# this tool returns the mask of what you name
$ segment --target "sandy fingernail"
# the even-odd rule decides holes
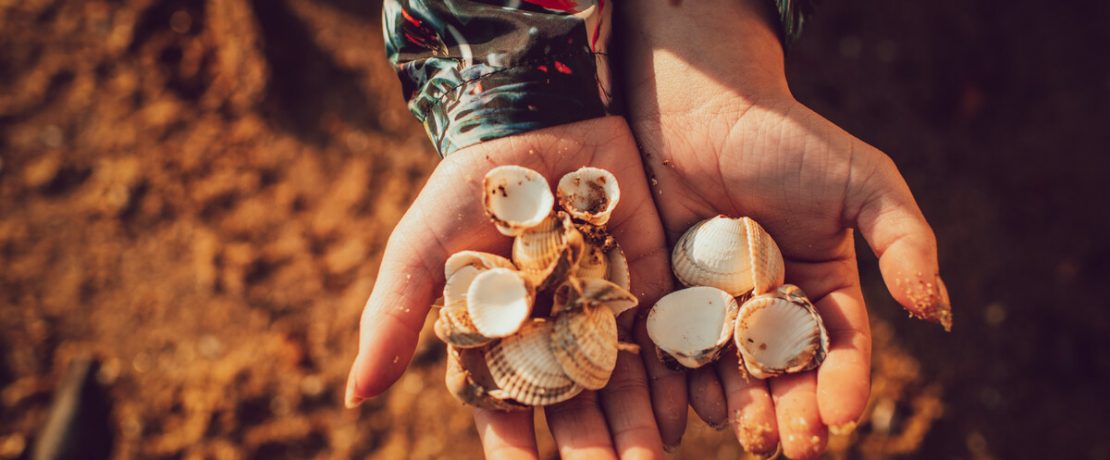
[[[853,433],[857,426],[857,423],[853,421],[838,425],[829,425],[829,433],[836,435],[847,435]]]

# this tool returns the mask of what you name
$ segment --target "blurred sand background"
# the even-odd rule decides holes
[[[481,456],[468,413],[442,387],[442,345],[426,334],[410,370],[390,392],[354,411],[342,409],[342,386],[355,349],[358,314],[374,280],[383,242],[437,161],[420,127],[406,112],[395,77],[383,58],[378,2],[348,0],[0,0],[0,459],[28,458],[68,367],[84,357],[96,358],[83,414],[115,459],[464,458]],[[953,333],[906,319],[886,293],[869,254],[860,265],[875,333],[873,400],[856,434],[831,439],[830,458],[1110,458],[1105,414],[1110,412],[1110,313],[1110,221],[1105,210],[1110,134],[1110,8],[1099,2],[901,2],[826,0],[787,61],[797,98],[895,158],[939,235],[942,267],[956,308]],[[677,458],[737,458],[741,453],[735,440],[693,419]],[[555,456],[546,433],[540,440],[546,456]]]

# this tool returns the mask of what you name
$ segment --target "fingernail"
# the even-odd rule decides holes
[[[358,395],[356,390],[357,386],[354,367],[351,368],[348,379],[345,392],[345,399],[344,403],[346,408],[351,409],[358,407],[366,398]]]
[[[782,452],[782,447],[781,443],[776,443],[775,449],[769,453],[765,454],[753,452],[753,454],[763,459],[771,459],[776,458],[780,456]]]
[[[838,425],[829,425],[829,433],[836,435],[846,435],[851,434],[855,430],[857,426],[856,422],[853,421]]]
[[[931,280],[922,273],[917,273],[916,277],[904,279],[900,284],[905,283],[905,293],[914,306],[906,308],[911,311],[911,316],[937,323],[943,327],[946,331],[950,332],[953,323],[951,305],[947,289],[945,284],[938,274],[934,274]]]
[[[672,453],[679,446],[675,445],[672,445],[664,443],[663,448],[666,453]]]
[[[729,423],[726,421],[719,423],[715,424],[709,423],[709,426],[715,430],[719,432],[723,431],[729,427]]]

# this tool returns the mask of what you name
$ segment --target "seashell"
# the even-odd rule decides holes
[[[455,398],[464,403],[482,408],[511,411],[528,409],[528,407],[508,398],[504,391],[498,388],[487,367],[482,350],[476,349],[460,349],[448,344],[447,351],[447,362],[445,379],[448,390]]]
[[[583,388],[572,380],[564,371],[552,350],[551,338],[553,327],[551,322],[541,319],[534,319],[521,328],[518,333],[494,343],[487,351],[485,355],[486,364],[495,383],[510,398],[530,406],[541,406],[553,404],[567,400],[581,392]]]
[[[613,312],[614,316],[618,316],[625,311],[638,305],[638,299],[635,295],[618,285],[606,280],[595,278],[582,278],[572,277],[556,288],[553,294],[553,308],[552,315],[556,316],[565,311],[603,305]]]
[[[820,365],[827,353],[829,342],[827,332],[815,307],[798,287],[791,285],[783,285],[773,292],[753,297],[742,305],[737,319],[734,338],[738,349],[742,368],[752,376],[761,379],[813,369]]]
[[[516,332],[530,315],[534,297],[532,288],[520,273],[507,268],[494,268],[481,272],[475,276],[467,292],[466,309],[477,332],[486,337],[495,338],[506,337]]]
[[[783,283],[784,277],[784,264],[781,253],[772,238],[758,223],[748,217],[734,218],[719,216],[696,223],[680,238],[672,254],[672,270],[680,282],[687,286],[712,286],[723,290],[734,296],[743,296],[750,292],[762,294]]]
[[[561,178],[557,186],[557,194],[559,205],[574,218],[596,225],[605,225],[609,219],[620,198],[620,193],[616,178],[612,173],[603,169],[588,167],[584,167],[565,175]]]
[[[494,167],[483,178],[483,203],[487,214],[494,222],[500,232],[507,236],[515,236],[540,223],[551,213],[554,205],[554,197],[546,180],[540,173],[525,167],[512,165]]]
[[[618,351],[618,338],[616,318],[612,311],[604,306],[598,305],[565,312],[555,318],[551,336],[551,350],[565,373],[576,383],[586,389],[596,390],[605,386],[608,382],[616,363]]]
[[[461,251],[451,255],[446,261],[444,270],[446,283],[444,289],[444,306],[449,307],[460,307],[465,309],[465,304],[467,292],[472,281],[479,272],[493,268],[515,268],[510,260],[494,254],[467,250],[469,251]]]
[[[630,272],[627,260],[620,246],[614,243],[607,251],[601,246],[587,242],[585,250],[575,272],[576,277],[585,279],[590,278],[602,278],[613,282],[626,290],[630,288]]]
[[[698,286],[675,291],[661,298],[648,313],[646,323],[647,332],[652,341],[660,351],[671,357],[680,364],[688,368],[698,368],[714,360],[732,337],[734,324],[738,309],[736,301],[729,293],[713,287]]]
[[[484,346],[494,340],[479,333],[471,320],[465,305],[453,307],[445,307],[440,309],[434,327],[435,335],[448,345],[464,349]]]
[[[551,215],[538,225],[526,231],[514,239],[512,250],[512,260],[524,276],[539,290],[544,291],[559,284],[574,272],[585,249],[585,243],[580,233],[576,230],[567,214],[560,212]]]

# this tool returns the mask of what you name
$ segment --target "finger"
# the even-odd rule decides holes
[[[634,331],[636,340],[641,346],[641,358],[648,376],[652,405],[657,423],[665,450],[672,450],[680,444],[687,422],[687,403],[686,376],[684,372],[669,369],[661,362],[656,354],[655,346],[647,335],[644,321],[641,317],[636,323]]]
[[[948,293],[939,273],[935,235],[917,205],[906,183],[891,160],[886,155],[876,152],[878,160],[877,172],[869,177],[861,187],[861,203],[855,223],[879,259],[880,269],[887,287],[895,299],[913,316],[935,322],[950,330],[952,322],[951,309]]]
[[[769,384],[776,412],[777,425],[783,452],[788,458],[797,459],[817,458],[824,450],[827,440],[827,429],[821,421],[816,396],[816,376],[812,371],[798,374],[792,374],[772,379]]]
[[[740,374],[738,357],[734,349],[723,354],[715,365],[727,402],[728,420],[738,440],[744,449],[753,454],[764,458],[771,457],[778,449],[779,437],[775,415],[775,408],[766,384],[763,380],[751,378],[745,381]]]
[[[663,444],[652,410],[650,393],[647,383],[646,372],[639,357],[633,353],[621,352],[618,356],[616,367],[606,387],[599,392],[599,397],[617,453],[623,459],[650,458],[661,458],[663,454]]]
[[[560,453],[560,458],[567,459],[616,458],[613,446],[605,419],[598,404],[596,393],[591,391],[585,391],[575,397],[562,403],[544,407],[544,412],[547,422]]]
[[[699,417],[717,431],[722,430],[727,426],[727,409],[724,393],[713,366],[707,365],[700,368],[690,371],[688,375],[688,396],[691,406]]]
[[[797,283],[814,301],[829,334],[830,344],[828,353],[817,372],[817,397],[821,420],[835,432],[850,432],[866,407],[870,389],[871,336],[867,314],[859,284],[854,254],[844,260],[822,263],[791,263],[789,267],[793,282]]]
[[[474,412],[475,424],[487,459],[537,459],[538,455],[534,433],[533,414],[531,410],[516,412],[506,412],[495,410],[477,408]]]

